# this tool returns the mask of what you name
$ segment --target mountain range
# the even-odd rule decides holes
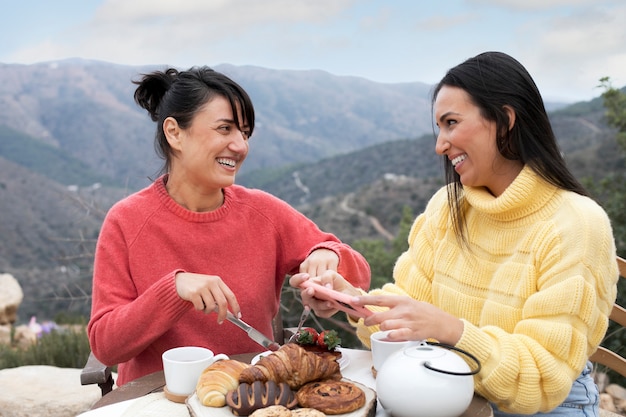
[[[78,59],[29,65],[0,64],[0,204],[0,271],[14,274],[27,294],[19,313],[23,320],[34,314],[49,315],[60,310],[88,313],[93,247],[104,215],[112,203],[148,184],[157,175],[162,162],[156,158],[153,146],[154,123],[133,101],[133,81],[148,72],[167,67],[126,66]],[[214,68],[232,77],[248,91],[254,103],[257,117],[250,153],[236,180],[240,184],[265,190],[285,200],[316,221],[320,227],[349,242],[359,239],[389,239],[396,234],[403,206],[418,214],[434,191],[443,184],[440,163],[434,152],[430,107],[430,85],[423,83],[383,84],[355,77],[336,76],[322,71],[287,71],[248,66],[219,65]],[[546,103],[561,148],[577,176],[598,178],[625,165],[615,145],[614,132],[606,126],[601,97],[584,103]]]

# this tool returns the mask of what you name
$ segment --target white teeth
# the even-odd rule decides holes
[[[222,158],[218,158],[217,161],[218,163],[229,166],[230,167],[235,167],[236,163],[236,161],[231,159]]]
[[[452,165],[455,166],[466,159],[467,155],[463,154],[465,155],[461,155],[451,160]]]

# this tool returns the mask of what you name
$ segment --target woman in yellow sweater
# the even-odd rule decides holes
[[[328,273],[319,278],[325,285],[354,296],[354,302],[376,312],[370,317],[353,322],[362,341],[369,346],[369,335],[378,329],[391,330],[389,337],[395,340],[435,339],[474,354],[483,366],[475,378],[475,390],[493,404],[496,416],[528,415],[557,416],[595,416],[598,412],[598,391],[590,375],[589,356],[596,350],[607,329],[609,312],[615,299],[617,278],[616,251],[609,218],[568,170],[557,145],[540,93],[530,75],[520,63],[504,53],[488,52],[472,58],[449,70],[433,91],[433,113],[437,127],[436,152],[444,158],[447,183],[431,200],[413,225],[409,237],[409,249],[398,259],[394,271],[394,282],[367,293],[356,289],[336,273]],[[329,304],[312,298],[309,290],[302,291],[303,301],[324,318],[336,313]],[[301,273],[292,277],[291,285],[296,287],[309,276]]]

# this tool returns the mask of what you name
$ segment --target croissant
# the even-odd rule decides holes
[[[226,403],[226,395],[228,391],[236,389],[239,384],[239,377],[241,372],[245,369],[251,366],[247,364],[236,360],[227,359],[217,361],[207,367],[203,372],[199,378],[196,387],[196,393],[199,400],[203,405],[213,407],[223,407]]]
[[[341,379],[340,366],[333,357],[322,357],[314,353],[308,352],[296,344],[291,343],[282,346],[279,350],[262,358],[254,365],[242,371],[239,377],[239,382],[250,384],[255,381],[265,381],[286,382],[291,389],[295,391],[308,382],[324,379],[332,379],[337,380]]]

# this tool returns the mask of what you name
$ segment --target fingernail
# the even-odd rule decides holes
[[[241,320],[242,316],[241,312],[238,312],[237,317],[239,320],[240,318]]]

